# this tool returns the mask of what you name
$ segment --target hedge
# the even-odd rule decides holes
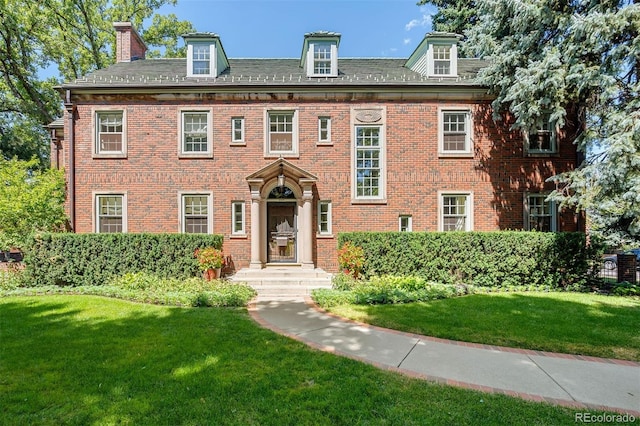
[[[34,286],[49,285],[77,286],[84,285],[103,285],[111,279],[126,273],[145,272],[165,278],[185,278],[197,275],[199,271],[194,252],[197,248],[211,246],[221,249],[223,241],[222,235],[194,234],[131,234],[127,233],[93,234],[49,233],[36,236],[26,248],[24,246],[26,271],[30,284]]]
[[[466,284],[484,287],[517,286],[581,287],[597,276],[596,264],[601,251],[596,244],[587,245],[585,233],[554,233],[511,231],[487,232],[364,232],[342,233],[338,235],[338,246],[350,241],[364,249],[365,257],[363,272],[366,277],[378,275],[413,275],[444,284]]]

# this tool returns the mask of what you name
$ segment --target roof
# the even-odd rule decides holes
[[[405,67],[406,59],[352,58],[338,58],[339,75],[335,77],[307,77],[304,69],[300,67],[298,59],[229,59],[229,67],[219,77],[186,77],[187,68],[186,59],[181,59],[150,59],[118,63],[62,85],[63,89],[86,88],[106,88],[110,89],[125,88],[203,88],[248,87],[281,86],[320,87],[361,86],[441,86],[482,87],[473,81],[480,69],[487,63],[483,60],[458,58],[458,77],[426,77]]]

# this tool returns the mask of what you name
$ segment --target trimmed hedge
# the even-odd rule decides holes
[[[31,285],[36,286],[49,285],[76,286],[103,285],[113,278],[127,273],[146,272],[164,278],[186,278],[196,276],[199,272],[198,264],[193,252],[198,248],[212,246],[221,249],[223,241],[222,235],[192,234],[130,234],[126,233],[96,234],[51,233],[36,236],[25,250],[26,271]]]
[[[601,250],[594,244],[587,246],[585,233],[555,233],[508,231],[486,232],[364,232],[342,233],[338,235],[338,246],[350,241],[364,249],[365,257],[363,274],[367,277],[378,275],[412,275],[444,284],[465,284],[483,287],[519,286],[548,286],[552,288],[582,287],[597,276],[597,271],[590,265],[597,265]]]

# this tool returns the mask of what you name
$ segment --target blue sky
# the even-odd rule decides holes
[[[431,16],[436,10],[434,6],[416,6],[417,0],[178,0],[177,6],[163,6],[158,12],[163,14],[174,13],[181,20],[190,20],[198,31],[218,33],[228,57],[233,58],[254,58],[258,57],[281,58],[298,58],[301,52],[304,33],[322,30],[342,33],[339,53],[341,57],[376,57],[407,58],[416,48],[427,32],[431,31]]]

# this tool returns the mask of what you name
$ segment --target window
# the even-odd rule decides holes
[[[232,127],[232,143],[244,143],[244,117],[235,117],[231,119]]]
[[[181,232],[188,233],[212,233],[212,223],[210,213],[212,209],[211,202],[211,196],[208,194],[181,194]]]
[[[327,43],[315,43],[313,46],[313,74],[320,75],[325,75],[332,74],[331,44]]]
[[[468,193],[440,193],[440,225],[439,227],[440,231],[470,231],[473,229],[472,200],[472,194]]]
[[[451,75],[451,46],[447,45],[433,45],[434,72],[435,75]]]
[[[539,231],[552,232],[557,230],[556,209],[554,201],[546,201],[547,195],[545,194],[529,194],[526,196],[525,215],[525,228],[528,230],[535,230]]]
[[[125,197],[124,194],[104,194],[95,196],[96,202],[96,233],[115,233],[126,232],[126,206],[124,201]]]
[[[469,110],[440,110],[439,155],[444,156],[450,155],[457,156],[472,156],[471,139],[471,119]]]
[[[357,198],[378,198],[382,197],[381,187],[382,183],[381,156],[381,128],[378,126],[357,126],[355,130],[355,160],[356,189],[355,194]]]
[[[95,150],[96,154],[126,154],[126,137],[125,114],[123,110],[117,111],[100,111],[96,112],[96,143]]]
[[[211,114],[207,111],[181,111],[181,130],[180,151],[181,155],[192,156],[210,156],[212,152],[211,146],[212,132]]]
[[[318,234],[323,235],[332,235],[332,230],[331,205],[331,201],[318,201]]]
[[[266,155],[297,154],[297,119],[295,111],[268,111],[268,118],[267,146]]]
[[[245,203],[242,201],[232,201],[232,235],[246,235],[245,226]]]
[[[191,57],[192,61],[192,75],[211,75],[211,45],[208,43],[192,43],[192,53]]]
[[[533,153],[553,153],[557,152],[556,147],[556,132],[549,120],[549,115],[546,115],[543,119],[541,126],[529,132],[527,136],[528,146],[528,152]]]
[[[318,124],[318,143],[331,143],[331,121],[330,117],[319,117]]]
[[[410,215],[400,215],[399,218],[399,231],[402,232],[411,232],[412,230],[412,216]]]

